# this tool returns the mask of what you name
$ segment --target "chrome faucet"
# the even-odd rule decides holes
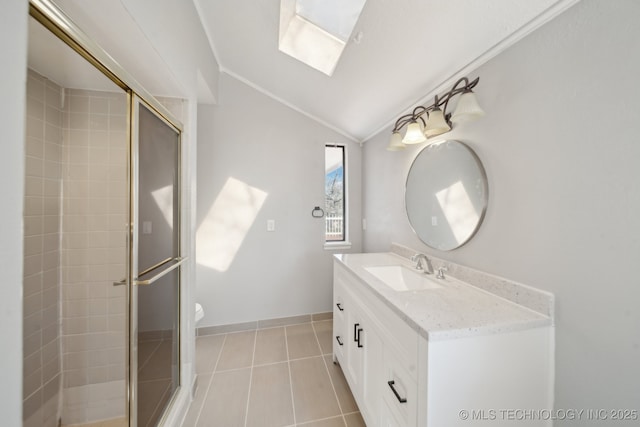
[[[426,255],[421,253],[417,253],[411,257],[411,261],[416,262],[415,270],[423,271],[426,274],[433,274],[434,270],[430,259]]]

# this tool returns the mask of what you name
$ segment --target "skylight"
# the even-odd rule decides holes
[[[280,19],[279,50],[308,65],[330,76],[332,75],[343,51],[352,33],[366,0],[281,0]]]

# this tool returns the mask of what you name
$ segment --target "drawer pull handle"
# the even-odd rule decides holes
[[[354,326],[354,342],[358,342],[359,341],[359,337],[358,330],[359,323],[355,323]]]
[[[344,309],[341,304],[342,303],[336,303],[336,305],[339,310],[340,311],[344,311]]]
[[[339,345],[342,346],[343,344],[343,343],[340,338],[340,336],[336,336],[336,339]]]
[[[399,393],[397,391],[394,386],[396,381],[392,380],[387,382],[389,386],[400,403],[406,403],[408,399],[400,397]]]
[[[362,348],[363,346],[361,342],[360,341],[361,338],[360,333],[364,331],[363,330],[362,328],[358,328],[357,331],[357,346],[358,348]]]

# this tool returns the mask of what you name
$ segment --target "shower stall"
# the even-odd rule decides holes
[[[166,99],[164,104],[129,82],[135,82],[81,32],[64,14],[46,0],[32,0],[30,9],[25,156],[24,255],[23,426],[95,425],[108,419],[113,426],[154,426],[161,422],[181,384],[180,359],[180,280],[183,260],[180,231],[181,177],[181,124],[165,105],[180,114],[180,101]]]

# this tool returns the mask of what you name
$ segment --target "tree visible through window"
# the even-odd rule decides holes
[[[328,242],[345,241],[345,215],[346,211],[345,206],[345,159],[344,146],[334,145],[325,145],[325,240]]]

